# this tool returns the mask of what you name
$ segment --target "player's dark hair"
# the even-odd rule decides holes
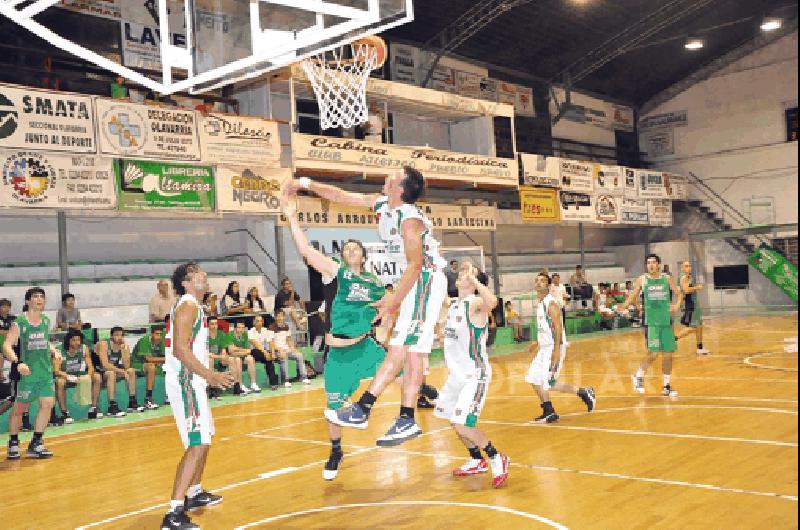
[[[41,294],[43,297],[47,295],[45,295],[45,291],[40,287],[32,287],[25,292],[24,299],[26,302],[30,301],[35,294]],[[25,311],[28,309],[24,309]]]
[[[543,272],[541,272],[536,276],[538,277],[542,277],[546,278],[548,287],[549,286],[552,285],[552,278],[547,274]]]
[[[421,172],[415,169],[408,167],[404,168],[405,177],[402,182],[403,192],[401,199],[404,203],[410,204],[414,204],[423,196],[425,189],[425,179]]]
[[[6,306],[11,307],[12,304],[11,303],[9,300],[4,298],[5,299],[0,299],[0,307]]]
[[[475,277],[481,285],[488,286],[489,282],[489,278],[487,274],[483,271],[479,271],[476,275]],[[479,294],[477,290],[475,290],[475,294],[477,295]]]
[[[150,330],[151,335],[154,332],[158,331],[162,332],[164,331],[164,327],[162,326],[153,326]],[[210,321],[210,318],[209,319]]]
[[[79,337],[81,340],[81,344],[85,343],[84,342],[84,338],[83,334],[79,330],[72,329],[68,331],[63,340],[63,351],[67,351],[72,338],[75,337]]]
[[[188,280],[189,274],[200,270],[196,262],[188,262],[178,266],[174,271],[171,280],[172,285],[175,292],[178,296],[182,296],[186,294],[186,291],[182,284],[184,281]]]
[[[658,264],[661,264],[662,262],[660,256],[654,253],[650,253],[652,254],[648,254],[645,259],[645,264],[649,259],[653,258],[656,260]]]
[[[120,326],[113,326],[110,331],[110,335],[112,335],[117,332],[120,331],[124,333],[124,328]]]
[[[67,300],[71,298],[73,299],[76,297],[71,293],[64,293],[61,298],[62,298],[62,305],[64,302],[65,304]]]

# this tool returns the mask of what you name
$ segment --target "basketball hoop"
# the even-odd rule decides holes
[[[367,83],[371,72],[385,63],[388,53],[387,44],[378,36],[368,36],[327,52],[312,56],[302,61],[302,65],[316,95],[320,109],[321,129],[330,129],[339,127],[350,128],[368,121],[368,110],[366,96]]]

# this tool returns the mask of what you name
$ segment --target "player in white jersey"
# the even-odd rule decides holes
[[[415,169],[406,168],[387,177],[383,189],[383,196],[353,193],[303,178],[289,184],[287,190],[290,195],[299,190],[307,190],[327,200],[357,206],[372,208],[378,217],[380,238],[386,243],[387,259],[394,260],[403,272],[394,289],[394,294],[388,294],[374,305],[379,310],[375,322],[396,316],[394,331],[390,339],[386,358],[369,388],[354,405],[334,411],[326,411],[326,418],[337,425],[365,429],[373,406],[377,399],[402,370],[403,378],[400,415],[386,434],[377,441],[378,446],[396,446],[422,433],[414,418],[415,407],[423,376],[423,360],[431,351],[437,319],[446,296],[445,260],[438,253],[439,243],[432,237],[432,225],[415,204],[424,192],[425,184],[423,175]]]
[[[541,402],[543,413],[533,421],[540,423],[553,423],[559,420],[548,395],[551,390],[561,392],[576,394],[586,405],[590,413],[594,408],[596,399],[593,387],[580,388],[564,383],[557,382],[566,356],[567,343],[559,304],[551,293],[551,279],[546,273],[540,273],[535,280],[535,287],[539,300],[537,307],[537,337],[538,351],[528,370],[525,381],[532,384]]]
[[[172,277],[173,290],[180,297],[170,314],[165,341],[165,386],[185,451],[177,470],[169,509],[162,522],[161,529],[194,529],[200,527],[190,521],[186,511],[220,503],[223,498],[203,490],[200,484],[214,430],[207,394],[207,386],[226,388],[234,383],[230,372],[215,372],[209,363],[208,336],[208,323],[199,301],[209,289],[206,273],[195,263],[190,262],[176,267]]]
[[[450,422],[469,452],[470,458],[464,465],[453,470],[454,476],[468,476],[487,472],[490,466],[481,454],[481,447],[489,459],[493,475],[493,486],[498,489],[507,481],[510,459],[496,449],[486,435],[477,428],[478,419],[484,406],[491,377],[491,372],[486,345],[488,334],[489,314],[497,305],[497,298],[488,288],[488,277],[484,272],[477,273],[473,265],[466,261],[462,265],[457,281],[458,296],[451,301],[445,326],[444,355],[449,374],[447,380],[436,401],[435,415]]]

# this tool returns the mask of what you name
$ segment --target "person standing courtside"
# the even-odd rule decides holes
[[[168,512],[164,516],[161,526],[162,530],[189,530],[200,528],[191,521],[186,512],[195,509],[222,503],[222,497],[203,490],[200,483],[214,432],[213,421],[207,395],[207,386],[226,388],[233,383],[233,376],[228,372],[215,372],[209,365],[208,324],[199,301],[209,289],[207,275],[196,263],[191,262],[176,267],[172,277],[172,284],[175,291],[180,297],[170,314],[170,318],[167,323],[165,345],[165,386],[185,451],[177,470]]]
[[[682,273],[679,286],[683,295],[683,314],[680,323],[686,328],[675,335],[678,341],[694,332],[697,346],[696,355],[709,355],[710,353],[703,345],[703,333],[702,314],[698,299],[698,293],[704,289],[704,284],[694,284],[692,264],[688,260],[682,263]]]

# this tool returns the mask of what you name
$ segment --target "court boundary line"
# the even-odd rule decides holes
[[[798,404],[798,400],[794,400],[775,398],[760,398],[741,396],[691,396],[681,395],[676,399],[680,400],[713,400],[717,399],[725,401],[746,401],[772,403]],[[596,396],[600,399],[642,399],[658,401],[664,401],[668,399],[675,399],[653,394],[649,395],[634,394],[626,395],[601,395]],[[528,395],[518,395],[490,396],[485,399],[489,400],[514,399],[539,401],[539,398],[533,394]]]
[[[742,361],[746,366],[759,369],[764,369],[785,372],[791,372],[798,373],[798,368],[777,367],[759,363],[752,362],[752,359],[774,355],[779,355],[787,353],[782,351],[783,352],[768,352],[756,353],[744,358]],[[797,358],[797,354],[793,355],[785,355],[786,358]]]

